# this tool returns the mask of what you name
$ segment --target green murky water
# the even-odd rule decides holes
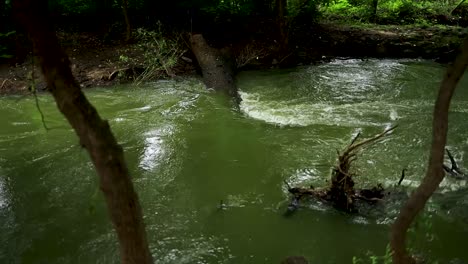
[[[258,71],[242,73],[238,78],[243,100],[239,113],[225,99],[206,91],[197,80],[158,82],[138,88],[129,86],[110,89],[95,89],[85,92],[104,118],[108,119],[125,152],[143,208],[152,252],[159,263],[277,263],[288,255],[304,255],[313,263],[350,263],[353,256],[364,257],[367,251],[383,255],[388,239],[389,225],[396,214],[399,202],[392,201],[360,215],[346,215],[320,204],[306,205],[290,217],[283,216],[288,202],[287,192],[282,182],[286,180],[295,185],[325,186],[338,149],[342,149],[358,131],[369,137],[396,123],[400,126],[392,136],[364,151],[356,164],[360,186],[370,186],[380,182],[389,187],[397,181],[402,167],[408,170],[405,185],[415,185],[423,174],[429,145],[432,105],[444,70],[442,66],[428,62],[383,60],[347,60],[289,70]],[[44,131],[33,100],[29,98],[9,97],[0,99],[0,263],[118,263],[118,252],[116,238],[108,219],[103,199],[97,187],[97,178],[86,152],[79,147],[76,136],[58,112],[49,95],[39,97],[50,131]],[[412,235],[411,244],[429,259],[445,263],[468,263],[467,239],[468,235],[468,193],[465,181],[446,179]],[[468,169],[464,156],[468,149],[468,83],[466,78],[455,96],[450,115],[450,133],[448,145],[461,165]],[[221,199],[227,206],[226,210],[217,209]]]

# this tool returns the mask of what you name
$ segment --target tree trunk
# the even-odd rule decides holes
[[[378,4],[379,0],[372,0],[372,10],[371,21],[374,23],[378,22],[377,21],[377,12]]]
[[[126,25],[126,37],[125,39],[127,43],[131,38],[132,31],[131,26],[131,25],[128,13],[128,0],[123,0],[122,5],[122,9]]]
[[[275,0],[275,4],[276,18],[277,28],[279,36],[280,50],[281,52],[285,52],[287,50],[288,44],[288,33],[286,15],[287,17],[287,0]]]
[[[85,97],[73,76],[69,64],[69,60],[67,56],[62,50],[48,20],[47,13],[47,0],[15,0],[13,4],[16,17],[21,25],[26,29],[33,44],[46,81],[59,109],[71,125],[80,139],[80,143],[88,152],[99,176],[101,189],[105,197],[109,213],[120,242],[121,262],[127,264],[139,263],[148,264],[153,262],[148,246],[142,216],[141,208],[125,162],[122,148],[116,141],[107,121],[101,119],[96,110]]]
[[[233,65],[229,61],[228,54],[223,54],[220,50],[210,47],[204,38],[202,34],[191,34],[190,39],[191,47],[194,54],[202,71],[204,82],[207,87],[218,91],[222,91],[235,98],[238,99],[237,87],[235,83],[235,70]]]
[[[465,39],[462,48],[461,53],[456,59],[453,65],[449,67],[440,86],[433,114],[433,133],[431,150],[426,174],[419,187],[413,193],[407,202],[402,208],[391,230],[391,243],[393,263],[400,264],[415,263],[414,259],[407,253],[405,243],[407,230],[417,215],[424,207],[427,201],[440,184],[444,177],[443,165],[444,155],[444,150],[446,143],[448,124],[448,112],[451,99],[457,84],[464,73],[468,63],[468,39]]]

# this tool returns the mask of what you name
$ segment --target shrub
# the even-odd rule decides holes
[[[134,78],[137,84],[146,81],[167,76],[173,76],[173,69],[177,64],[180,58],[185,51],[182,45],[182,40],[180,35],[170,37],[164,36],[161,28],[161,24],[157,24],[157,30],[152,31],[142,28],[135,29],[134,35],[136,42],[131,53],[128,49],[125,54],[120,54],[120,61],[128,67],[139,67],[144,70]]]

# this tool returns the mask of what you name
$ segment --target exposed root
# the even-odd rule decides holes
[[[394,126],[373,137],[359,141],[358,140],[360,133],[353,139],[351,143],[342,153],[338,155],[338,163],[332,171],[332,179],[331,186],[328,193],[336,207],[349,211],[354,210],[354,202],[356,194],[354,187],[355,183],[353,179],[353,175],[350,169],[353,161],[355,161],[360,148],[368,144],[371,144],[377,141],[389,133],[397,127]]]
[[[356,135],[348,146],[341,153],[337,151],[338,157],[338,161],[332,171],[331,180],[331,185],[327,188],[323,189],[291,187],[287,182],[288,190],[293,196],[292,202],[288,208],[290,210],[297,208],[299,202],[303,197],[308,196],[314,197],[332,203],[336,208],[350,212],[355,211],[355,201],[360,200],[372,203],[379,201],[384,197],[384,189],[380,184],[370,189],[355,190],[354,174],[351,171],[351,164],[356,160],[358,152],[362,147],[376,142],[388,134],[396,128],[396,126],[394,126],[373,137],[359,141],[360,133]]]

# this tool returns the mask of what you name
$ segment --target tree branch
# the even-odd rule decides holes
[[[465,39],[462,48],[461,53],[456,59],[453,65],[449,67],[440,86],[438,96],[435,103],[432,125],[433,129],[432,144],[426,174],[420,185],[411,196],[407,202],[402,208],[395,222],[392,227],[391,236],[392,259],[394,264],[403,264],[414,263],[415,261],[408,253],[405,245],[407,230],[417,215],[424,207],[427,201],[440,184],[444,177],[443,165],[444,155],[444,150],[446,143],[448,127],[448,113],[450,102],[458,82],[464,73],[468,63],[468,39]]]

